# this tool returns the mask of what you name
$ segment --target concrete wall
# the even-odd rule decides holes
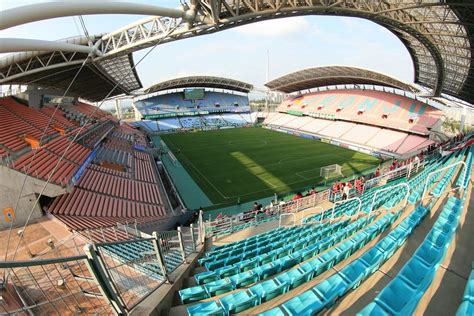
[[[11,222],[6,221],[3,211],[6,208],[15,208],[17,201],[25,176],[24,174],[4,166],[0,166],[0,230],[2,230],[10,227]],[[32,214],[30,220],[36,219],[42,216],[42,212],[39,204],[34,207],[35,202],[45,183],[45,182],[28,176],[17,207],[14,211],[15,213],[14,227],[23,225],[32,211]],[[67,193],[66,189],[59,186],[49,184],[44,191],[44,195],[52,197]]]

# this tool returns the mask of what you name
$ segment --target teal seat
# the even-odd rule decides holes
[[[229,278],[235,288],[239,288],[257,282],[259,278],[258,274],[257,274],[252,271],[247,271],[230,277]]]
[[[290,270],[277,276],[276,279],[280,284],[286,284],[286,289],[287,291],[302,284],[303,283],[308,281],[310,276],[311,272],[306,272],[297,268],[293,268],[295,269],[290,269]]]
[[[370,274],[374,272],[378,269],[381,264],[383,259],[384,259],[384,253],[379,249],[375,247],[373,247],[373,248],[363,254],[360,258],[361,263],[365,265],[369,269],[368,273]]]
[[[351,263],[342,269],[339,273],[344,280],[348,283],[348,287],[351,288],[355,288],[359,286],[360,282],[364,279],[367,274],[368,269],[360,260],[356,260]]]
[[[220,278],[218,276],[215,272],[211,271],[207,271],[194,275],[194,279],[195,278],[197,284],[201,285],[202,284],[214,281]]]
[[[187,309],[188,315],[193,316],[202,316],[207,315],[220,316],[224,316],[226,315],[225,311],[221,305],[221,304],[215,301],[208,301],[210,302],[205,302],[193,305],[188,307]]]
[[[280,267],[279,265],[275,265],[272,263],[267,263],[267,264],[254,268],[253,271],[255,273],[258,275],[260,280],[262,280],[274,275],[280,271]]]
[[[219,268],[213,271],[221,278],[224,278],[229,276],[237,274],[239,271],[240,270],[236,267],[230,266],[224,266],[226,267]]]
[[[342,296],[348,289],[349,285],[347,281],[345,281],[339,274],[335,274],[325,280],[314,287],[313,286],[313,290],[323,299],[326,304],[332,305],[338,297]]]
[[[233,286],[232,282],[227,278],[205,284],[204,286],[210,297],[218,295],[232,291],[234,289]]]
[[[430,275],[434,276],[434,269],[427,268],[426,265],[421,262],[417,257],[413,257],[412,259],[407,262],[397,276],[398,277],[413,288],[418,289],[422,288],[432,282],[432,276],[430,279]]]
[[[183,289],[178,292],[180,299],[183,304],[186,304],[204,299],[209,297],[209,296],[204,286],[196,286],[192,287]]]
[[[219,300],[225,311],[227,315],[241,312],[257,305],[258,301],[257,296],[246,291],[240,291],[225,296],[220,298]]]
[[[252,269],[258,266],[258,262],[257,258],[250,258],[252,259],[248,259],[235,264],[235,268],[236,267],[241,271],[239,272],[244,272]]]
[[[383,289],[375,300],[382,308],[388,312],[393,315],[411,315],[418,301],[417,297],[422,297],[420,296],[424,293],[420,293],[412,288],[405,282],[399,278],[395,278]]]
[[[423,242],[421,246],[416,250],[415,256],[419,258],[426,266],[430,267],[434,267],[439,261],[443,255],[443,252],[438,248],[432,245],[431,243]]]
[[[275,280],[269,280],[262,282],[258,283],[249,288],[249,291],[254,294],[259,298],[259,304],[267,301],[286,292],[286,284],[282,284]]]
[[[313,290],[308,290],[293,298],[281,305],[282,309],[289,315],[294,316],[308,316],[313,315],[322,310],[325,306],[324,302]]]
[[[275,265],[279,265],[281,271],[285,270],[291,267],[292,267],[298,263],[298,258],[294,258],[291,256],[287,256],[275,261],[274,262]]]
[[[456,316],[463,316],[470,315],[474,315],[474,302],[470,300],[464,300],[460,305],[456,313]]]

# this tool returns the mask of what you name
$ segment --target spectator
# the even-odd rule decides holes
[[[253,208],[252,211],[258,211],[259,205],[257,202],[254,202]]]
[[[293,198],[292,200],[294,201],[302,198],[303,196],[299,191]]]
[[[343,199],[345,200],[349,198],[350,188],[348,183],[343,189]]]
[[[381,169],[377,168],[375,173],[375,177],[379,177],[381,175],[380,170]]]

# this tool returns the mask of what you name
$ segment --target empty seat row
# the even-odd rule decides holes
[[[339,222],[324,229],[316,231],[308,236],[302,237],[292,242],[279,241],[274,243],[273,249],[267,252],[263,251],[259,252],[254,251],[242,260],[238,257],[230,258],[232,264],[210,271],[197,274],[194,277],[198,284],[203,284],[250,270],[262,271],[259,267],[271,263],[274,267],[278,261],[279,268],[286,266],[293,261],[295,254],[303,250],[302,257],[311,257],[313,253],[322,251],[340,239],[352,229],[358,229],[360,225],[366,222],[364,218],[346,227],[348,221]],[[263,247],[270,249],[272,245]],[[307,249],[311,249],[309,253],[305,253]]]
[[[463,201],[454,197],[450,197],[444,207],[435,223],[429,233],[410,259],[403,267],[397,275],[379,294],[375,299],[360,312],[360,315],[411,315],[415,310],[421,298],[434,279],[437,270],[445,255],[456,230],[458,225],[463,206]]]
[[[357,288],[363,280],[367,278],[379,268],[381,264],[390,258],[393,254],[403,243],[413,230],[427,214],[427,209],[420,207],[414,211],[386,236],[370,249],[357,259],[347,265],[339,271],[307,291],[293,298],[279,306],[264,313],[261,315],[312,315],[317,313],[328,307],[332,306],[337,299],[352,289]]]
[[[206,302],[188,307],[188,315],[199,315],[204,310],[213,311],[213,315],[227,315],[244,311],[247,309],[260,304],[286,292],[308,281],[329,269],[334,265],[348,257],[387,228],[397,217],[400,213],[395,214],[391,213],[384,216],[372,225],[369,226],[334,248],[317,257],[278,275],[273,279],[260,282],[252,286],[247,290],[241,290],[222,297],[217,301]],[[357,224],[361,223],[365,226],[364,218],[350,225],[352,230],[356,230],[361,227]]]

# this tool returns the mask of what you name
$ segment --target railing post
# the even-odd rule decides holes
[[[182,234],[181,227],[177,227],[178,238],[180,247],[181,254],[183,259],[184,263],[187,263],[185,250],[183,237]]]
[[[195,253],[197,249],[196,248],[196,242],[194,234],[194,226],[192,222],[190,225],[191,235],[193,246],[194,251]]]
[[[98,287],[103,297],[109,302],[113,309],[116,315],[126,315],[126,310],[125,305],[106,270],[105,265],[101,257],[97,255],[96,247],[91,244],[86,244],[84,247],[84,251],[87,257],[86,265],[92,277],[98,285]]]
[[[203,213],[202,209],[199,213],[198,221],[199,235],[200,240],[201,244],[204,244],[205,240],[205,234],[206,234],[205,230],[205,226],[203,220]]]
[[[435,170],[429,173],[427,176],[424,187],[421,199],[422,202],[424,199],[424,197],[428,188],[427,188],[430,177],[435,174],[445,170],[448,169],[452,168],[460,164],[461,164],[465,167],[463,168],[466,169],[464,173],[463,182],[463,184],[467,176],[467,166],[465,162],[463,161],[458,161],[451,164],[440,169]],[[457,189],[458,188],[454,188],[453,190]]]
[[[160,269],[165,279],[168,283],[172,283],[169,278],[166,266],[164,260],[164,258],[159,240],[157,232],[153,232],[152,235],[153,237],[152,242],[155,252]]]

